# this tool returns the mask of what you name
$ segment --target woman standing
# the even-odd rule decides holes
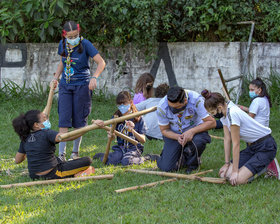
[[[105,67],[105,62],[91,42],[84,38],[80,34],[80,25],[72,21],[69,21],[64,24],[62,34],[62,39],[59,44],[58,53],[61,57],[61,59],[53,79],[56,88],[60,75],[62,74],[59,86],[59,99],[58,103],[59,123],[59,132],[64,133],[68,131],[68,128],[80,128],[87,125],[87,118],[91,111],[91,102],[92,90],[96,88],[97,84],[97,79],[104,69]],[[82,137],[74,140],[71,159],[76,159],[79,155],[79,148],[81,143]],[[62,141],[59,145],[59,157],[62,161],[66,160],[65,156],[66,152],[66,143]],[[97,65],[97,68],[93,75],[90,74],[89,58],[93,58],[93,59]]]
[[[223,123],[224,133],[224,140],[225,162],[219,172],[219,176],[229,178],[231,184],[234,185],[243,184],[247,183],[249,178],[260,172],[266,168],[274,158],[276,154],[277,148],[274,138],[271,135],[271,129],[262,125],[255,120],[233,103],[230,101],[226,103],[224,97],[220,94],[216,92],[212,93],[207,90],[203,90],[201,94],[205,99],[204,105],[207,111],[214,116],[218,114],[222,115],[221,122]],[[246,149],[240,151],[240,139],[245,141],[247,145]],[[232,162],[230,161],[231,151],[231,141],[232,143]]]

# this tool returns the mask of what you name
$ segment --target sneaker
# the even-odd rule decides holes
[[[157,154],[147,154],[144,156],[144,160],[147,161],[156,161],[161,157]]]
[[[101,159],[104,155],[104,153],[97,153],[93,156],[93,160]]]
[[[279,175],[280,171],[279,164],[276,158],[274,158],[274,160],[268,165],[266,173],[266,177],[276,177],[279,181],[280,179],[280,173]]]
[[[80,158],[78,153],[76,152],[72,152],[69,160],[74,160]]]
[[[66,162],[66,158],[65,154],[61,154],[57,157],[63,162]]]

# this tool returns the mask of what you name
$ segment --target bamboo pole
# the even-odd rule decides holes
[[[211,135],[209,136],[212,138],[217,139],[224,140],[224,137],[217,136]]]
[[[155,186],[159,184],[163,184],[167,182],[172,182],[177,180],[177,178],[171,178],[173,179],[168,179],[160,181],[158,181],[146,184],[135,186],[130,187],[121,189],[115,190],[116,193],[122,193],[128,191],[139,189],[145,188],[147,187],[151,187]]]
[[[37,181],[33,181],[29,182],[19,183],[4,185],[0,185],[0,188],[4,188],[21,187],[27,187],[37,185],[42,185],[58,183],[68,182],[77,181],[94,180],[108,179],[112,179],[114,175],[113,174],[109,174],[109,175],[89,176],[72,178],[58,179],[49,180]]]
[[[214,171],[212,170],[214,169],[209,169],[211,170],[202,171],[197,173],[189,174],[192,175],[196,175],[194,176],[206,174]]]
[[[218,72],[223,86],[223,90],[227,99],[229,100],[230,99],[229,94],[229,93],[226,86],[225,81],[222,74],[221,69],[218,69]]]
[[[194,174],[189,175],[173,173],[165,172],[153,171],[149,171],[133,169],[128,169],[127,171],[131,172],[147,174],[163,176],[176,178],[181,179],[195,180],[199,180],[205,182],[215,183],[220,184],[226,183],[226,179],[222,178],[218,178],[204,177],[199,177]]]
[[[116,127],[117,123],[113,123],[111,128],[110,131],[110,138],[108,138],[107,145],[106,144],[106,149],[103,159],[103,163],[106,164],[108,157],[110,149],[111,143],[114,138],[113,133]]]
[[[115,130],[114,129],[114,134],[119,137],[124,139],[129,142],[135,145],[137,145],[139,142],[119,132]],[[111,130],[111,128],[107,126],[103,126],[105,127],[101,127],[101,128],[106,130],[109,131]]]
[[[141,111],[116,118],[105,121],[104,122],[104,126],[109,125],[115,123],[119,123],[142,115],[145,114],[155,111],[158,108],[156,107],[151,107],[151,108]],[[92,124],[87,126],[70,132],[62,134],[58,137],[60,141],[61,141],[68,138],[82,134],[83,134],[91,130],[97,129],[101,128],[101,127],[95,124]]]
[[[51,82],[50,87],[49,95],[48,97],[47,104],[43,111],[43,113],[45,113],[48,117],[49,118],[50,113],[52,105],[54,93],[55,88],[54,87],[54,82]]]

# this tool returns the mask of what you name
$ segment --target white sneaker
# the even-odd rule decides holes
[[[72,152],[69,160],[74,160],[80,158],[78,153],[76,152]]]
[[[57,157],[63,162],[66,162],[66,158],[65,154],[61,154]]]

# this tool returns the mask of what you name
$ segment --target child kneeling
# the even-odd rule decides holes
[[[133,139],[135,139],[141,143],[134,145],[121,138],[117,137],[118,144],[113,146],[112,149],[115,152],[109,153],[107,162],[105,163],[108,165],[114,165],[121,164],[124,166],[135,164],[142,164],[144,161],[144,157],[142,157],[144,147],[145,146],[141,145],[145,143],[145,134],[146,130],[144,122],[141,116],[136,118],[120,123],[116,126],[116,130],[124,134]],[[137,112],[136,108],[132,101],[131,95],[127,91],[123,91],[118,94],[116,99],[116,103],[119,109],[113,114],[119,117],[130,114],[130,113]],[[96,159],[100,158],[102,162],[105,153],[97,153],[92,159]],[[110,139],[110,132],[108,132],[108,136]]]

